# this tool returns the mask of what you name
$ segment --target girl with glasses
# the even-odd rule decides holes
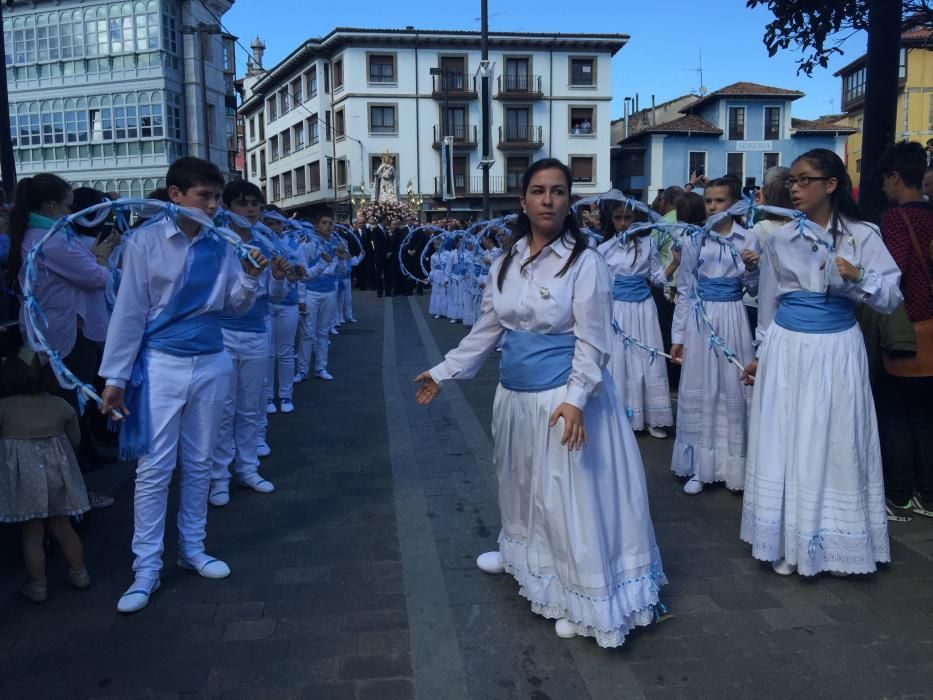
[[[754,558],[771,562],[776,573],[813,575],[826,571],[839,575],[874,572],[877,563],[890,561],[879,438],[863,338],[853,314],[856,304],[866,304],[880,313],[890,313],[901,302],[900,273],[874,225],[862,221],[842,160],[830,150],[814,149],[794,160],[788,180],[793,207],[806,214],[809,222],[790,222],[767,238],[762,254],[756,358],[746,366],[746,381],[756,384],[752,403],[741,537],[751,545]]]

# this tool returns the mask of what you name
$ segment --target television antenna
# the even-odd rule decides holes
[[[704,84],[703,76],[702,55],[702,49],[699,50],[698,65],[694,68],[685,68],[684,70],[695,72],[698,74],[699,86],[698,93],[701,97],[707,95],[708,90]]]

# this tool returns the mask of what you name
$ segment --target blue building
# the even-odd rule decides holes
[[[776,165],[788,165],[799,155],[813,148],[829,148],[844,158],[846,138],[855,130],[826,117],[814,121],[792,118],[792,102],[804,96],[803,92],[744,82],[738,82],[694,99],[679,110],[682,116],[656,124],[649,109],[629,117],[629,135],[620,139],[613,155],[613,185],[619,189],[649,202],[663,187],[685,184],[693,171],[701,171],[711,178],[729,174],[737,176],[747,186],[761,183],[765,170]]]

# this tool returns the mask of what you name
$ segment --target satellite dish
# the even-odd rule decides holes
[[[701,85],[699,89],[699,92],[700,96],[705,96],[709,92],[707,87]]]

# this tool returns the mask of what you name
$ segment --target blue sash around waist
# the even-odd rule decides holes
[[[507,389],[520,392],[539,392],[566,385],[571,371],[576,337],[572,334],[547,334],[524,331],[508,330],[504,336],[500,366],[500,384]]]
[[[211,236],[205,236],[191,245],[187,254],[192,260],[186,265],[187,277],[165,307],[145,328],[140,348],[126,388],[125,401],[130,413],[120,430],[120,460],[129,460],[148,453],[151,437],[148,391],[148,371],[146,365],[146,351],[152,349],[176,356],[187,357],[220,353],[224,348],[219,311],[201,311],[207,304],[224,263],[226,243]]]
[[[257,298],[254,304],[250,310],[243,314],[238,316],[224,313],[221,317],[221,324],[223,329],[240,332],[257,333],[264,333],[267,331],[266,322],[266,317],[269,312],[269,300],[267,294]]]
[[[845,297],[831,296],[821,292],[797,291],[783,295],[779,300],[779,306],[774,319],[775,323],[791,331],[819,334],[834,333],[847,330],[855,325],[854,302]]]
[[[306,290],[310,292],[323,293],[325,294],[337,291],[338,277],[332,274],[323,274],[318,277],[307,281],[306,284]]]
[[[714,277],[716,278],[700,279],[698,285],[698,291],[700,298],[704,301],[716,302],[739,301],[743,300],[743,284],[741,278],[725,277]]]
[[[633,275],[619,275],[614,278],[613,287],[613,299],[617,301],[634,302],[640,302],[649,298],[651,294],[645,277]]]

